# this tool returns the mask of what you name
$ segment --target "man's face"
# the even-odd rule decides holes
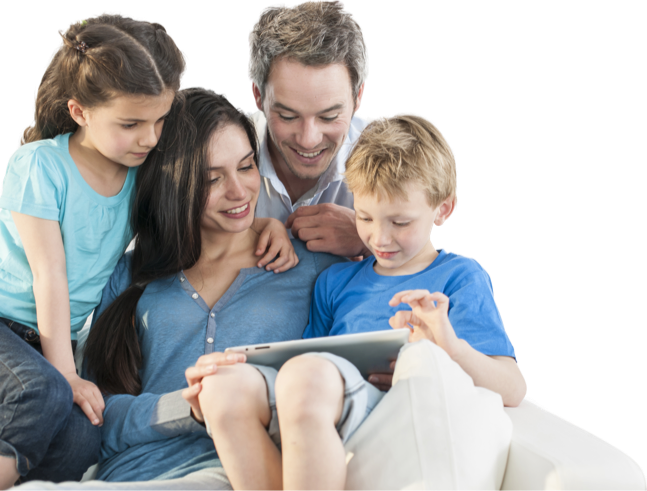
[[[264,112],[268,123],[270,151],[275,165],[280,165],[300,179],[317,179],[324,173],[339,150],[348,132],[354,111],[359,107],[363,86],[360,90],[356,101],[353,100],[350,77],[347,68],[340,64],[335,64],[318,67],[305,66],[297,62],[280,59],[273,62],[263,97],[255,84],[254,93],[258,108]]]

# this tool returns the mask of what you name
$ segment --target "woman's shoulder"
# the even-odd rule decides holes
[[[291,241],[300,262],[306,267],[314,268],[317,275],[327,269],[332,265],[349,263],[348,259],[328,253],[318,252],[312,252],[307,249],[306,243],[298,239],[292,239]]]

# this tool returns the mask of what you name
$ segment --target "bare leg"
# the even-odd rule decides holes
[[[217,452],[229,479],[234,489],[282,489],[281,460],[280,452],[267,433],[267,428],[271,417],[265,380],[256,368],[243,364],[219,368],[217,374],[204,378],[202,382],[203,388],[199,396],[200,405],[205,419],[209,424]]]
[[[341,416],[344,392],[344,381],[335,365],[329,361],[319,357],[306,355],[291,359],[280,370],[276,383],[276,393],[282,444],[284,489],[344,489],[346,478],[345,450],[335,427]]]
[[[18,479],[19,478],[19,474],[16,467],[16,462],[15,458],[3,456],[0,456],[0,489],[4,490],[11,488]]]

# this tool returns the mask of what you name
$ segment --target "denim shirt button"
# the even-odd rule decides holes
[[[196,293],[194,293],[191,295],[193,299],[197,299],[199,295]]]
[[[212,344],[213,344],[214,340],[214,339],[210,337],[208,338],[207,339],[207,343]]]
[[[212,312],[210,315],[211,318],[215,318],[215,313]]]

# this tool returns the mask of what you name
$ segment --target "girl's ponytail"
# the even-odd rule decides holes
[[[23,136],[23,144],[75,131],[78,126],[71,117],[67,106],[69,99],[74,99],[89,109],[106,103],[115,96],[140,94],[157,96],[168,90],[175,92],[179,90],[180,80],[185,64],[182,54],[162,26],[115,15],[104,15],[72,25],[62,36],[63,45],[54,56],[41,81],[36,100],[35,125],[26,129]]]

